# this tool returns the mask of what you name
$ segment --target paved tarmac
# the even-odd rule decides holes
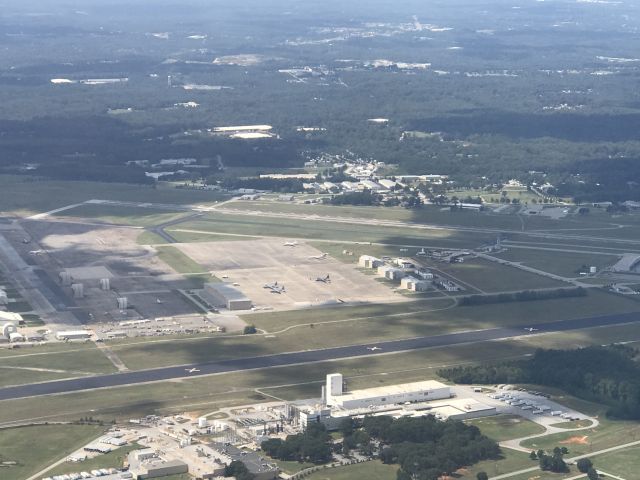
[[[347,358],[370,356],[429,348],[506,339],[532,334],[560,332],[581,329],[631,323],[640,323],[640,312],[628,313],[559,321],[528,325],[536,331],[530,333],[522,327],[506,327],[384,342],[379,343],[275,354],[263,356],[242,358],[129,372],[39,383],[0,388],[0,400],[6,400],[95,389],[130,385],[211,374],[314,363]],[[191,374],[188,369],[196,369]],[[379,348],[372,352],[371,347]]]

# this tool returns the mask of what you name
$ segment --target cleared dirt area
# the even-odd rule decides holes
[[[300,242],[293,246],[286,246],[283,239],[261,239],[241,242],[215,242],[175,245],[181,251],[225,281],[233,283],[259,307],[270,307],[276,309],[287,309],[335,303],[370,302],[395,302],[406,301],[406,297],[394,292],[391,288],[376,281],[373,277],[362,274],[354,267],[340,262],[307,244]],[[264,286],[276,283],[280,287],[285,286],[285,291],[279,294]],[[325,282],[317,279],[325,279],[328,275],[330,279]]]

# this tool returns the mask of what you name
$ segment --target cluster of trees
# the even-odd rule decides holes
[[[378,194],[374,193],[370,190],[366,189],[361,192],[349,192],[339,195],[333,196],[330,202],[334,205],[347,205],[368,206],[379,205],[382,197]]]
[[[466,296],[459,299],[459,305],[465,306],[517,302],[543,300],[577,297],[583,297],[588,294],[586,289],[582,287],[574,288],[562,288],[550,290],[536,291],[528,290],[510,293],[503,293],[488,295],[476,295]]]
[[[563,456],[569,452],[565,447],[555,447],[551,456],[541,449],[536,452],[531,452],[530,457],[533,460],[538,460],[542,471],[549,471],[555,473],[565,473],[569,471],[569,468],[564,460]]]
[[[582,473],[586,473],[588,480],[599,480],[600,477],[592,462],[589,458],[580,458],[576,463],[577,469]]]
[[[308,425],[304,432],[296,435],[288,435],[285,440],[279,439],[269,439],[261,443],[262,450],[269,456],[276,459],[287,461],[291,461],[308,462],[316,464],[320,464],[329,462],[332,456],[331,443],[331,438],[322,424],[317,423]]]
[[[640,365],[637,361],[638,351],[626,346],[614,345],[606,347],[590,347],[574,350],[539,350],[528,360],[506,362],[490,365],[456,367],[441,370],[438,375],[458,383],[482,383],[486,384],[505,383],[519,383],[543,385],[560,388],[576,396],[608,405],[608,415],[615,418],[635,420],[640,419]]]
[[[229,465],[225,466],[224,473],[224,477],[235,477],[236,480],[254,480],[255,475],[251,473],[242,461],[233,460]]]
[[[397,480],[408,480],[414,478],[429,480],[436,480],[442,476],[451,474],[461,467],[474,464],[482,460],[498,458],[500,454],[499,446],[481,433],[477,427],[451,420],[444,422],[439,421],[432,416],[394,419],[387,416],[374,416],[363,419],[363,429],[369,437],[380,442],[379,456],[383,463],[400,465]]]
[[[242,188],[246,189],[263,190],[284,193],[296,193],[303,192],[304,190],[302,181],[297,179],[284,179],[262,178],[254,177],[256,178],[226,178],[221,181],[221,186],[226,189],[233,190]]]

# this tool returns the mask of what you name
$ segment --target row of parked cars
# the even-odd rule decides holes
[[[542,404],[535,400],[530,398],[523,398],[515,393],[508,392],[504,393],[489,394],[490,398],[498,400],[512,406],[520,408],[521,410],[528,411],[535,415],[541,415],[546,414],[559,417],[568,420],[577,420],[579,419],[570,413],[566,413],[561,410],[554,410],[548,405]]]
[[[77,473],[72,473],[43,478],[42,480],[84,480],[96,478],[120,473],[120,479],[130,479],[134,476],[129,472],[120,472],[120,470],[113,468],[105,468],[101,469],[94,469],[89,472],[85,471]]]

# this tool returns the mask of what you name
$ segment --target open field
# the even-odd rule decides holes
[[[75,219],[88,219],[112,224],[147,227],[173,221],[186,216],[188,213],[158,208],[130,207],[123,207],[111,205],[89,204],[85,204],[80,206],[57,213],[55,216],[64,218]]]
[[[637,311],[637,303],[617,296],[603,305],[603,294],[595,292],[585,298],[578,298],[451,308],[429,308],[416,314],[361,317],[352,318],[348,309],[342,322],[337,315],[333,320],[315,322],[303,311],[297,312],[301,316],[283,329],[281,322],[276,330],[265,319],[277,318],[276,314],[261,318],[260,313],[245,320],[273,334],[268,336],[259,335],[176,340],[162,340],[137,343],[131,342],[124,343],[112,342],[113,349],[126,364],[139,369],[178,364],[196,363],[243,356],[255,356],[286,351],[295,351],[333,346],[372,343],[385,340],[481,329],[507,325],[521,326],[558,319],[580,318],[621,311]],[[583,340],[586,344],[594,342],[603,343],[596,337],[608,329],[595,329],[592,340]],[[561,338],[556,335],[542,335],[541,339]],[[585,331],[568,333],[572,335],[585,335]],[[548,316],[550,311],[556,312],[553,317]]]
[[[571,456],[584,455],[621,444],[640,440],[640,426],[637,422],[627,421],[619,421],[607,419],[602,409],[599,418],[601,424],[597,427],[575,432],[569,431],[550,435],[525,441],[521,445],[534,450],[541,449],[550,451],[556,446],[564,446],[568,448]]]
[[[541,426],[531,421],[521,417],[513,415],[499,415],[497,416],[468,420],[464,423],[477,426],[483,434],[498,442],[542,433],[546,430]]]
[[[488,473],[490,479],[493,476],[535,466],[537,462],[532,461],[526,453],[511,450],[504,448],[502,450],[502,458],[495,460],[488,460],[480,462],[469,468],[459,471],[463,479],[472,480],[476,480],[476,474],[481,471]]]
[[[291,238],[315,240],[328,240],[348,242],[376,242],[388,244],[423,246],[446,246],[452,248],[468,248],[495,241],[494,236],[468,232],[461,232],[445,229],[401,229],[395,227],[324,221],[278,218],[276,223],[273,218],[261,216],[235,215],[216,213],[210,213],[197,220],[189,221],[167,228],[168,233],[176,231],[189,234],[188,230],[194,231],[198,238],[202,238],[202,232],[211,232],[221,234],[238,234],[254,236],[273,236],[281,238]]]
[[[104,427],[81,425],[40,425],[5,429],[0,430],[0,461],[16,461],[19,465],[2,469],[2,480],[23,480],[43,469],[48,465],[66,456],[98,436],[104,431]]]
[[[507,244],[507,251],[494,255],[505,260],[516,262],[551,273],[567,277],[579,277],[579,270],[588,271],[588,267],[592,266],[596,266],[599,271],[606,267],[615,264],[619,257],[612,255],[597,255],[585,253],[562,252],[543,250],[516,248],[512,248]]]
[[[560,287],[566,287],[568,284],[521,270],[516,268],[477,258],[465,259],[464,263],[451,264],[436,262],[423,262],[428,268],[438,270],[466,284],[470,285],[483,292],[491,293],[505,291]]]
[[[637,446],[597,456],[592,459],[596,469],[601,470],[609,474],[618,476],[628,480],[637,478],[640,467],[640,447]]]
[[[322,252],[303,243],[292,246],[285,246],[282,241],[273,239],[263,239],[243,242],[224,242],[180,244],[175,247],[184,255],[207,270],[215,272],[216,276],[238,285],[240,290],[252,300],[254,305],[282,309],[345,302],[404,302],[405,298],[394,293],[392,289],[373,281],[353,268],[335,260],[328,256],[324,257]],[[276,283],[287,288],[283,293],[275,294],[263,285]],[[331,277],[325,282],[316,279],[324,279],[327,275]],[[174,247],[159,247],[160,250]]]
[[[376,460],[358,464],[345,466],[329,469],[323,469],[308,476],[308,480],[351,480],[356,479],[379,480],[395,480],[398,469],[398,465],[386,465],[381,462]]]
[[[139,235],[136,239],[136,243],[140,245],[159,245],[168,244],[169,242],[160,236],[150,231],[145,231]]]
[[[65,181],[43,180],[25,176],[0,175],[0,203],[4,212],[8,212],[20,215],[29,215],[48,211],[92,199],[101,199],[189,205],[216,201],[229,197],[212,191],[185,190],[177,189],[172,186],[160,183],[157,187],[112,183],[77,181]]]
[[[176,271],[176,272],[185,274],[192,273],[206,273],[206,270],[181,250],[172,246],[163,246],[161,247],[157,247],[158,257]]]

